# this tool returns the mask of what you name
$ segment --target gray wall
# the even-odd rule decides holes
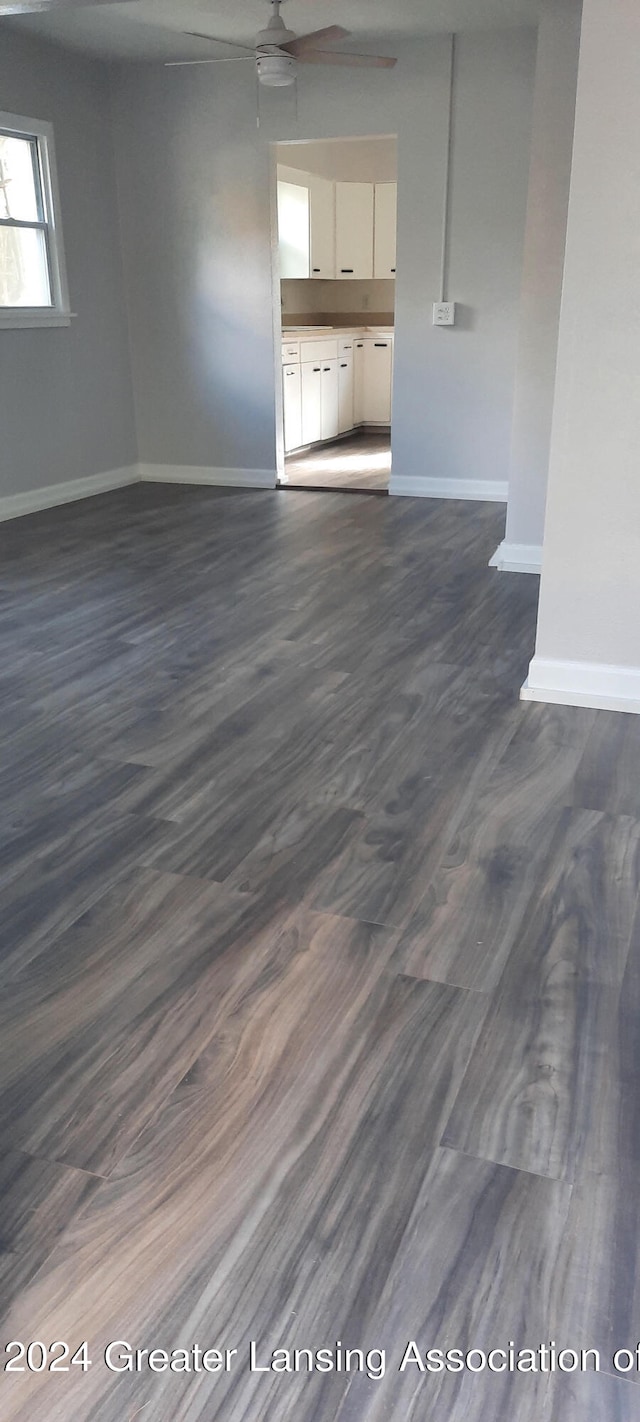
[[[528,30],[461,37],[454,141],[450,295],[462,304],[459,330],[433,331],[430,306],[439,296],[443,190],[447,139],[449,41],[445,38],[398,46],[400,61],[395,72],[366,71],[308,68],[301,74],[296,105],[292,91],[261,91],[261,130],[256,129],[256,87],[250,64],[180,69],[133,65],[114,70],[114,118],[140,454],[142,462],[273,470],[275,457],[269,141],[398,134],[399,213],[394,436],[394,475],[507,480],[528,170],[536,36]]]
[[[257,138],[255,81],[251,64],[170,70],[154,64],[121,67],[114,75],[114,117],[140,458],[141,462],[246,469],[274,469],[275,413],[271,280],[269,173],[266,144]]]
[[[107,72],[103,66],[22,35],[4,25],[0,50],[0,109],[53,122],[71,307],[78,317],[67,329],[0,330],[0,497],[132,464],[137,456],[110,120],[110,97]]]
[[[460,303],[458,330],[434,330],[430,323],[436,276],[434,269],[422,302],[424,355],[414,388],[412,407],[418,415],[420,399],[425,403],[414,443],[402,448],[402,473],[413,473],[422,452],[422,473],[439,477],[507,481],[508,473],[528,179],[536,37],[533,32],[513,31],[463,36],[459,39],[452,167],[449,298]],[[405,248],[417,274],[420,257],[420,231],[414,231],[405,238]],[[437,190],[426,173],[426,203],[438,209]],[[408,309],[412,302],[411,285],[404,280],[402,297]],[[415,160],[419,165],[425,139],[417,134]]]

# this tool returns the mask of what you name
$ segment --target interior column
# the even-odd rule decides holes
[[[584,0],[574,146],[552,435],[537,648],[523,696],[532,699],[640,712],[640,7],[637,0]]]
[[[581,0],[545,0],[539,24],[532,134],[532,141],[510,467],[506,535],[491,564],[503,570],[540,572],[548,473],[556,364],[570,184],[582,5]]]

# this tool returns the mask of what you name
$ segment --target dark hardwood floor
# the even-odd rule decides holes
[[[142,485],[0,527],[0,884],[3,936],[0,1054],[0,1278],[4,1307],[1,1341],[88,1343],[88,1370],[4,1372],[0,1378],[1,1422],[505,1422],[629,1422],[640,1417],[640,1373],[616,1371],[612,1355],[640,1339],[640,912],[640,719],[518,702],[533,646],[538,580],[488,570],[504,516],[495,505]],[[599,1349],[601,1372],[427,1372],[398,1366],[410,1340],[426,1349]],[[136,1349],[238,1349],[227,1372],[109,1371],[102,1354],[117,1339]],[[250,1339],[263,1368],[275,1348],[386,1350],[386,1373],[249,1371]]]

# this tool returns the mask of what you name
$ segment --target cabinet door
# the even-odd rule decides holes
[[[337,182],[336,187],[336,277],[343,280],[356,279],[370,279],[373,275],[373,238],[374,192],[373,184]]]
[[[310,248],[309,215],[309,189],[305,186],[278,180],[277,189],[278,230],[281,279],[309,278]]]
[[[286,453],[301,446],[303,442],[302,435],[302,409],[301,368],[299,364],[283,366],[283,398],[284,420],[284,445]]]
[[[338,433],[343,434],[353,429],[354,423],[354,366],[352,356],[340,360],[338,364],[338,390],[339,398]]]
[[[322,367],[320,363],[314,362],[303,362],[301,369],[302,438],[303,445],[310,444],[320,440],[322,436],[322,421],[321,417],[322,401]]]
[[[334,438],[338,435],[339,412],[338,360],[334,360],[322,363],[321,425],[321,440],[329,440]]]
[[[310,274],[313,279],[334,279],[336,272],[335,249],[335,182],[313,175],[309,179],[311,252],[311,267]]]
[[[365,343],[363,339],[354,341],[353,360],[354,400],[354,425],[362,424],[365,418],[364,411],[365,349]]]
[[[392,384],[392,370],[393,348],[391,339],[381,340],[365,340],[364,345],[364,410],[363,419],[365,423],[378,424],[391,424]]]
[[[396,270],[397,190],[396,183],[376,183],[375,188],[374,246],[374,276],[378,279],[394,279]]]

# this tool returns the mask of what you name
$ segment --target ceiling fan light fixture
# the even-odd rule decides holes
[[[260,83],[268,87],[285,87],[295,83],[297,70],[297,61],[293,56],[283,53],[257,54],[257,72]]]

